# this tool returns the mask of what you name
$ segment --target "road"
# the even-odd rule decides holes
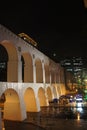
[[[28,117],[25,121],[19,122],[17,121],[13,122],[15,121],[10,121],[4,120],[4,126],[5,130],[66,130],[64,129],[71,130],[87,130],[87,106],[83,107],[79,106],[81,107],[74,106],[76,107],[68,106],[58,107],[60,106],[56,107],[46,107],[42,108],[41,113],[35,114],[37,113],[27,113]]]

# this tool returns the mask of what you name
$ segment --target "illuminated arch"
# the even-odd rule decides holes
[[[4,104],[4,119],[13,120],[21,120],[21,111],[19,97],[17,93],[14,89],[8,88],[10,89],[8,89],[4,92],[6,100]]]
[[[39,88],[38,93],[38,94],[39,99],[40,103],[41,108],[43,106],[47,106],[46,100],[45,91],[43,88]]]
[[[26,111],[29,112],[33,112],[37,111],[37,108],[35,96],[34,92],[32,88],[27,88],[24,94],[24,99],[26,107]]]

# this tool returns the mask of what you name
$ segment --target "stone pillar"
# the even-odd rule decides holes
[[[42,63],[43,75],[43,82],[45,85],[46,80],[45,82],[45,72],[44,63]]]
[[[36,83],[36,69],[35,60],[33,60],[33,82]]]
[[[38,97],[39,96],[35,97],[36,101],[37,108],[37,112],[41,111],[40,110],[40,105]]]
[[[45,93],[46,101],[46,106],[49,106],[48,95],[47,96],[47,91],[45,89]]]
[[[27,117],[26,108],[23,95],[21,94],[21,90],[20,93],[20,97],[19,95],[20,100],[19,98],[20,102],[21,115],[21,121],[25,120]]]
[[[18,61],[18,82],[22,82],[22,62],[20,61]]]
[[[51,82],[52,79],[51,74],[51,70],[50,72],[50,84],[52,84],[52,80]]]

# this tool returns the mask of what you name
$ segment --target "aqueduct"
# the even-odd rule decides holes
[[[27,42],[25,41],[17,35],[12,32],[8,29],[6,28],[2,25],[0,25],[0,96],[1,98],[4,94],[5,102],[2,104],[2,101],[0,104],[3,105],[4,107],[3,114],[4,119],[14,120],[18,120],[21,121],[27,118],[27,112],[38,112],[41,110],[41,106],[47,106],[49,105],[49,101],[53,99],[54,98],[59,98],[59,96],[65,93],[65,88],[64,79],[63,68],[59,65],[61,64],[56,63],[44,54],[38,50],[38,49]]]

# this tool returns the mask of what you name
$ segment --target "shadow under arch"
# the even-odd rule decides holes
[[[4,109],[3,116],[4,119],[9,120],[21,120],[21,111],[19,97],[17,93],[14,89],[8,88],[10,89],[7,89],[4,93],[5,97],[5,101],[3,105]]]
[[[37,106],[35,96],[34,90],[31,88],[27,88],[24,94],[24,100],[26,108],[26,111],[29,112],[37,112],[38,110],[37,111]]]

